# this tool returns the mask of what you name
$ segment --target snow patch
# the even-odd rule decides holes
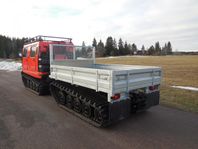
[[[194,91],[198,91],[198,88],[194,87],[182,86],[172,86],[173,88],[177,88],[182,89]]]
[[[21,69],[22,64],[18,62],[12,61],[0,61],[0,70],[15,71],[20,71]]]
[[[140,58],[144,58],[149,56],[141,55],[127,55],[125,56],[115,56],[103,57],[99,57],[96,59],[107,59],[120,58],[131,58],[129,57],[133,58],[131,57]]]

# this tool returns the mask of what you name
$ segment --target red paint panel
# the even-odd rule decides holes
[[[23,51],[22,64],[22,71],[27,74],[35,78],[41,79],[43,75],[44,76],[49,75],[50,72],[39,72],[39,55],[41,55],[43,53],[48,53],[49,51],[49,44],[61,44],[72,45],[74,44],[70,42],[58,41],[41,41],[37,42],[31,43],[27,45],[24,45]],[[32,51],[35,51],[35,53],[32,53]],[[36,50],[34,49],[35,47],[36,49]]]

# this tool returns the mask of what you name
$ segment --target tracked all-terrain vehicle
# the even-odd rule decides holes
[[[95,64],[95,48],[89,47],[75,46],[72,42],[71,38],[65,38],[45,36],[38,36],[24,45],[22,61],[22,79],[25,86],[26,87],[32,90],[40,95],[47,94],[50,92],[59,106],[76,115],[90,123],[96,126],[106,126],[120,120],[128,117],[133,112],[143,111],[155,105],[159,105],[159,92],[161,77],[161,68],[157,67],[145,66],[123,65],[113,65]]]

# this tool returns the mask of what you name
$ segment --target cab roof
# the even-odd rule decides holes
[[[71,42],[72,40],[72,38],[61,37],[49,36],[37,35],[39,36],[36,36],[32,38],[27,38],[25,41],[25,45],[36,42],[41,41],[55,42],[59,41],[60,43],[60,41],[64,42],[62,41],[67,42]]]

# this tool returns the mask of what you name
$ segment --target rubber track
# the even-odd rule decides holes
[[[47,82],[45,81],[47,80],[42,80],[36,79],[30,76],[23,73],[21,74],[23,83],[27,90],[28,90],[38,95],[48,95],[49,93],[49,86]],[[34,84],[35,85],[31,85],[35,87],[31,88],[30,87],[27,83],[28,81]]]
[[[81,87],[74,86],[68,83],[63,82],[59,81],[53,81],[50,85],[51,94],[52,94],[60,107],[73,114],[91,124],[97,127],[104,127],[110,124],[109,119],[108,103],[106,98],[100,94],[93,91],[89,89]],[[75,109],[71,109],[60,103],[59,102],[54,92],[54,88],[57,88],[62,91],[66,94],[71,96],[80,100],[81,103],[90,105],[90,106],[93,110],[91,115],[93,116],[90,118],[89,118],[77,112],[73,110]],[[102,114],[103,120],[102,122],[98,122],[95,118],[94,120],[94,115],[93,111],[95,111],[95,110],[100,112]]]

